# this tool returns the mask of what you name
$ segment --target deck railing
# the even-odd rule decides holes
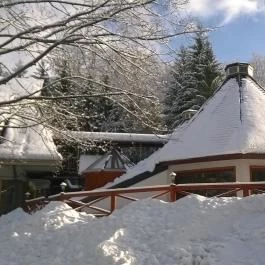
[[[216,197],[231,196],[248,196],[252,194],[265,192],[265,182],[238,182],[234,183],[205,183],[183,184],[178,184],[138,187],[111,189],[105,189],[89,191],[71,192],[62,193],[47,197],[41,197],[25,201],[24,210],[31,213],[43,207],[51,201],[61,201],[66,203],[76,210],[79,211],[84,211],[95,214],[97,216],[109,215],[116,209],[130,202],[146,198],[159,198],[169,202],[173,202],[182,197],[188,195],[201,192],[205,193],[214,191]],[[118,200],[123,200],[123,203],[118,203]]]

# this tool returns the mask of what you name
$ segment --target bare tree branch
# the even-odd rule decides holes
[[[41,125],[54,130],[78,130],[90,128],[94,130],[116,130],[123,123],[128,123],[127,127],[155,130],[160,130],[160,99],[164,88],[163,74],[167,66],[168,56],[160,55],[160,51],[167,47],[167,42],[177,37],[199,31],[181,15],[181,9],[186,4],[187,0],[166,0],[162,1],[148,0],[97,0],[93,1],[81,0],[3,0],[0,4],[0,42],[1,68],[5,70],[0,82],[3,87],[15,78],[22,76],[27,69],[30,74],[44,61],[48,69],[42,68],[39,72],[45,80],[44,88],[26,93],[18,94],[0,101],[0,122],[8,118],[12,119],[15,124],[9,125],[23,128],[28,126]],[[21,57],[23,63],[21,67],[14,69],[10,62]],[[135,126],[137,120],[140,125]],[[56,77],[51,79],[48,75]]]

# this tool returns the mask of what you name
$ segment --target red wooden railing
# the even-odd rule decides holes
[[[213,191],[220,191],[220,193],[214,195],[218,197],[229,196],[248,196],[252,194],[265,192],[265,182],[238,182],[234,183],[206,183],[184,184],[178,184],[138,187],[128,188],[96,190],[91,191],[71,192],[57,194],[46,198],[42,197],[25,201],[24,210],[30,213],[42,208],[51,201],[62,201],[66,203],[76,210],[80,211],[83,210],[94,214],[98,216],[108,215],[116,209],[120,207],[117,203],[117,199],[121,199],[129,201],[135,201],[145,198],[163,198],[163,200],[172,202],[184,196],[200,192]]]

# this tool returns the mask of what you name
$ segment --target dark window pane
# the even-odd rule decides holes
[[[239,69],[240,73],[247,73],[247,66],[239,66]]]
[[[233,169],[214,170],[212,169],[208,171],[207,170],[203,171],[192,171],[176,172],[176,176],[175,183],[178,184],[199,183],[217,183],[230,182],[234,182],[235,180],[235,173]],[[210,190],[208,191],[194,191],[194,193],[206,196],[214,196],[225,192],[228,190]]]
[[[265,168],[256,168],[254,169],[251,170],[252,181],[265,181]]]
[[[251,180],[255,182],[256,181],[265,181],[265,168],[251,168]],[[254,194],[263,193],[263,191],[260,191],[256,190],[251,193]]]
[[[232,74],[237,73],[237,66],[232,66],[234,67],[230,67],[229,70],[229,74]]]

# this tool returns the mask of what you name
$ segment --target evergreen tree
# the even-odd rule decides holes
[[[218,82],[215,81],[222,76],[220,68],[220,64],[217,61],[213,52],[212,46],[205,32],[201,31],[195,34],[194,40],[194,44],[190,48],[191,55],[192,61],[192,67],[191,71],[194,73],[196,80],[197,88],[201,96],[204,97],[204,101],[210,97],[218,86]]]
[[[85,131],[97,131],[101,132],[106,131],[110,132],[113,131],[119,131],[116,125],[117,120],[119,120],[119,113],[117,110],[118,107],[108,98],[108,94],[111,92],[107,85],[112,85],[110,84],[108,75],[102,75],[104,76],[99,80],[99,84],[95,84],[87,82],[86,84],[87,88],[85,92],[87,94],[92,94],[92,92],[97,94],[101,94],[103,96],[95,97],[88,97],[78,101],[77,108],[77,112],[83,115],[79,119],[80,126],[78,130]]]
[[[208,39],[207,34],[200,32],[194,36],[194,44],[188,47],[182,47],[176,59],[170,78],[169,84],[164,103],[165,107],[164,111],[165,117],[165,123],[170,131],[182,123],[188,118],[183,114],[188,110],[198,110],[201,105],[212,95],[215,89],[219,86],[222,75],[220,68],[220,65],[215,58],[211,44]]]
[[[95,119],[96,129],[98,131],[105,132],[121,132],[122,130],[121,124],[120,121],[121,110],[119,106],[118,106],[113,102],[107,96],[105,97],[103,96],[97,99],[96,98],[95,106],[98,116],[96,120]],[[100,93],[104,95],[104,94],[108,95],[111,91],[108,87],[108,85],[111,85],[108,75],[103,75],[101,83],[103,84],[98,89]]]
[[[168,88],[165,99],[165,112],[164,110],[165,118],[165,123],[170,130],[173,129],[184,121],[182,113],[188,109],[198,109],[198,92],[196,84],[196,80],[194,75],[191,71],[192,67],[192,61],[191,54],[188,48],[182,47],[175,62],[171,75]]]

